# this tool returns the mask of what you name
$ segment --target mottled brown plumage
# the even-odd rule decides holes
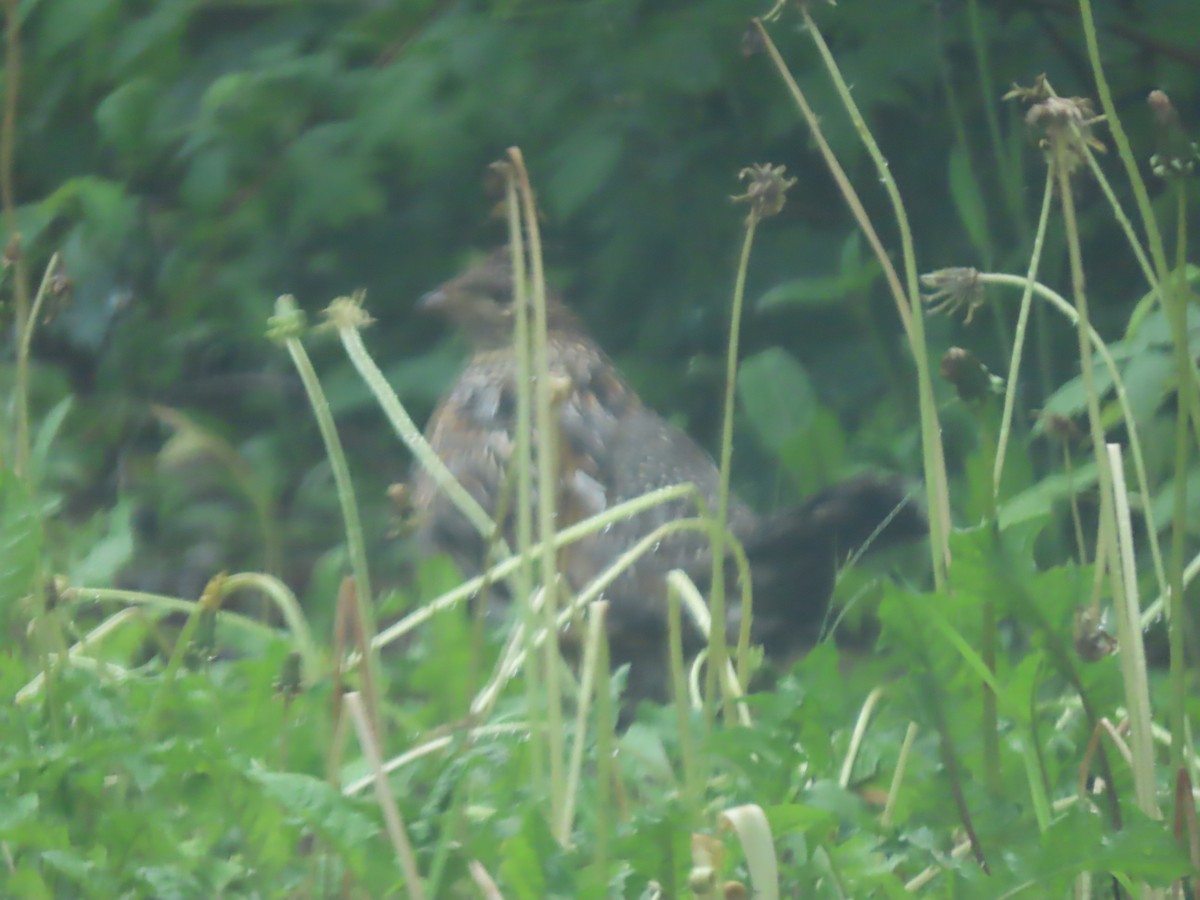
[[[684,433],[648,409],[558,298],[551,296],[547,307],[549,371],[561,388],[558,417],[562,458],[558,503],[561,527],[659,487],[692,482],[710,510],[715,510],[719,475],[712,458]],[[752,567],[755,607],[752,636],[772,654],[787,654],[815,638],[833,588],[837,565],[865,543],[884,521],[872,547],[917,538],[925,533],[925,519],[897,480],[867,476],[830,487],[790,510],[764,518],[730,497],[728,523],[745,547]],[[507,251],[498,251],[423,298],[422,306],[449,319],[468,336],[475,350],[466,368],[441,400],[425,432],[436,453],[487,512],[497,510],[514,450],[516,361],[512,346],[513,317],[511,274]],[[665,575],[679,567],[705,588],[712,564],[705,536],[689,531],[668,538],[607,589],[610,639],[614,664],[630,663],[629,696],[665,698]],[[420,517],[417,536],[425,552],[448,552],[466,574],[480,571],[486,542],[422,470],[414,474],[414,503]],[[563,557],[562,566],[575,590],[582,588],[621,554],[661,524],[697,514],[693,501],[677,501],[653,508],[581,541]],[[740,618],[733,564],[729,564],[730,632],[735,635]],[[505,515],[505,538],[514,541],[514,514]],[[688,634],[689,651],[699,646],[699,635]]]

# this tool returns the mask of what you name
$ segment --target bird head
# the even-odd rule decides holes
[[[496,349],[511,344],[515,318],[513,279],[510,251],[506,248],[500,248],[421,298],[418,305],[421,310],[443,316],[463,331],[478,349]],[[574,318],[556,296],[547,292],[547,323],[550,331],[573,327]]]

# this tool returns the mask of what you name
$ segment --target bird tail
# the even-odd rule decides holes
[[[814,638],[821,628],[834,587],[838,567],[864,553],[921,539],[929,532],[926,515],[912,495],[911,485],[893,477],[862,476],[824,488],[798,505],[758,521],[751,534],[741,535],[753,577],[754,610],[753,637],[772,655],[785,655]],[[731,628],[740,617],[740,610],[734,608],[729,623]]]
[[[775,514],[762,521],[745,544],[749,559],[785,561],[805,557],[802,548],[818,548],[840,564],[869,550],[878,550],[924,537],[928,532],[928,523],[924,512],[913,496],[912,485],[898,479],[870,475],[858,477],[830,486],[807,498],[797,506]]]

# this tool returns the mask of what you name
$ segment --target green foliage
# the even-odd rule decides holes
[[[306,307],[366,286],[382,368],[418,417],[432,406],[462,355],[409,310],[472,249],[502,242],[484,170],[511,145],[521,146],[535,180],[555,274],[584,321],[648,400],[708,443],[719,430],[719,365],[740,215],[728,202],[741,167],[768,159],[800,177],[782,214],[761,227],[752,259],[737,388],[741,490],[766,508],[864,467],[917,473],[921,453],[913,370],[879,260],[862,238],[745,25],[754,10],[722,0],[563,2],[532,0],[198,4],[190,0],[40,0],[19,5],[22,30],[11,215],[0,321],[21,326],[0,366],[5,398],[29,398],[28,456],[20,473],[15,402],[6,402],[0,454],[0,895],[16,897],[388,897],[409,891],[355,731],[336,727],[337,689],[371,690],[362,672],[333,671],[339,585],[349,564],[331,474],[284,357],[261,338],[274,296],[292,291]],[[1133,777],[1104,726],[1128,715],[1130,684],[1107,646],[1106,622],[1081,635],[1080,612],[1113,591],[1095,555],[1101,471],[1077,438],[1069,465],[1038,410],[1080,424],[1094,398],[1106,440],[1124,443],[1135,426],[1146,449],[1147,487],[1132,487],[1134,585],[1145,599],[1162,591],[1147,541],[1179,531],[1182,564],[1200,536],[1200,464],[1175,455],[1181,380],[1174,341],[1200,355],[1196,322],[1181,335],[1145,283],[1099,190],[1076,178],[1092,320],[1115,358],[1134,417],[1126,421],[1099,355],[1089,389],[1072,334],[1035,306],[1003,481],[992,496],[998,410],[938,391],[956,523],[948,584],[934,592],[917,553],[882,580],[867,566],[842,572],[836,599],[877,655],[824,642],[746,702],[754,723],[705,729],[702,717],[644,705],[627,731],[598,736],[594,711],[583,734],[584,768],[569,842],[556,841],[532,737],[546,721],[514,687],[482,718],[469,705],[503,653],[494,613],[480,597],[439,614],[383,653],[390,692],[376,703],[385,758],[413,750],[387,777],[429,896],[477,896],[480,866],[510,899],[689,896],[696,834],[720,841],[722,880],[749,882],[744,850],[717,823],[731,805],[758,804],[769,824],[785,896],[1067,897],[1089,875],[1095,897],[1114,885],[1164,887],[1195,871],[1172,831],[1175,772],[1157,768],[1160,821],[1136,809]],[[973,0],[964,4],[812,4],[907,202],[922,268],[979,264],[1022,275],[1029,258],[1041,157],[1015,111],[999,107],[1003,86],[1046,70],[1061,95],[1092,94],[1073,9]],[[458,586],[447,561],[419,559],[384,491],[409,465],[336,347],[308,341],[356,476],[381,619],[388,623]],[[1140,161],[1154,149],[1153,119],[1133,101],[1151,84],[1168,88],[1180,112],[1197,108],[1195,0],[1105,5],[1098,12],[1107,70]],[[789,4],[772,31],[894,259],[895,226],[860,143]],[[1018,307],[990,294],[971,322],[929,317],[929,360],[958,343],[1003,373]],[[220,589],[223,571],[268,569],[296,592],[319,647],[305,683],[284,689],[302,641],[278,625],[277,605]],[[1181,303],[1195,298],[1194,230],[1167,230]],[[33,290],[53,251],[69,275],[28,323],[17,280]],[[1151,185],[1162,222],[1186,223],[1194,184]],[[1052,225],[1038,278],[1069,296],[1063,238]],[[690,740],[702,761],[700,797],[689,797],[683,761]],[[1175,687],[1151,666],[1154,709],[1167,709]]]

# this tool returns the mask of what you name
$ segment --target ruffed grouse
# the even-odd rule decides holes
[[[569,517],[581,518],[663,486],[691,482],[712,511],[716,508],[718,471],[711,457],[690,438],[647,407],[556,296],[547,298],[549,369],[561,388],[558,409],[564,486],[559,492],[577,507]],[[772,656],[790,653],[814,640],[834,586],[836,566],[870,539],[872,549],[925,535],[926,519],[897,479],[866,476],[831,486],[785,512],[762,517],[731,497],[727,521],[750,557],[754,593],[753,638]],[[499,506],[515,444],[516,370],[512,273],[507,250],[498,251],[424,297],[421,306],[446,317],[466,334],[475,350],[466,368],[439,403],[426,429],[427,440],[459,481],[490,514]],[[684,569],[705,589],[711,566],[707,538],[698,532],[683,532],[666,539],[605,591],[613,665],[631,664],[626,699],[664,699],[667,693],[665,575],[674,568]],[[466,574],[479,573],[487,543],[423,470],[414,472],[412,498],[419,518],[418,536],[423,552],[447,552]],[[697,514],[693,501],[676,501],[654,507],[583,540],[564,557],[563,567],[573,589],[580,589],[622,553],[663,523]],[[728,631],[736,636],[740,616],[733,564],[726,565],[730,577]],[[514,542],[515,518],[510,505],[504,523],[504,538]],[[700,635],[691,632],[687,639],[690,653],[701,645]]]

